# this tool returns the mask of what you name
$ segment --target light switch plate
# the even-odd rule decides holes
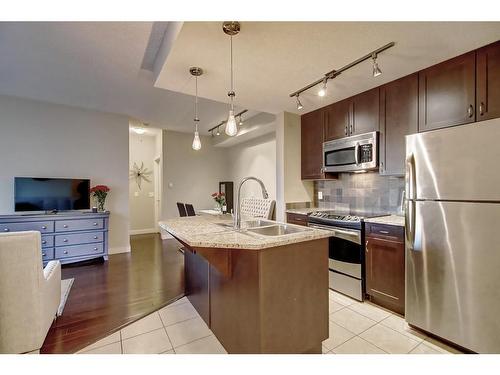
[[[154,192],[149,192],[148,195],[148,197],[154,197]]]
[[[320,191],[318,191],[318,200],[322,200],[323,198],[323,193]]]
[[[137,191],[134,192],[134,197],[138,197],[139,196],[139,192]]]

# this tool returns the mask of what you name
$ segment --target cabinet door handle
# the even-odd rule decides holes
[[[481,116],[484,115],[484,104],[485,103],[481,102],[479,107],[479,111]]]
[[[353,124],[350,124],[349,136],[350,135],[352,135],[353,131]]]
[[[347,137],[348,133],[348,126],[346,123],[345,128],[345,134]]]
[[[468,110],[468,116],[471,117],[472,117],[474,113],[474,109],[472,105],[469,105]]]
[[[383,230],[379,230],[379,233],[384,234],[389,234],[389,231]]]
[[[365,252],[368,253],[369,249],[368,251],[368,246],[369,242],[370,241],[366,240],[365,247]]]

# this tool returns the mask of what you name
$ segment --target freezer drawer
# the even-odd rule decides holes
[[[415,206],[415,231],[413,245],[407,238],[406,247],[406,320],[411,324],[473,351],[481,353],[500,353],[500,300],[498,299],[500,266],[500,243],[499,239],[500,203],[494,203],[416,201]]]
[[[411,135],[406,137],[406,168],[407,182],[406,193],[408,199],[437,200],[466,201],[500,201],[500,174],[498,173],[500,157],[500,118],[488,121]]]

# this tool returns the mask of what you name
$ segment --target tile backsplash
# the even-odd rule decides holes
[[[315,205],[319,208],[342,210],[352,210],[370,213],[387,213],[400,214],[401,201],[404,188],[404,177],[395,177],[381,176],[376,172],[370,172],[366,173],[340,173],[337,180],[314,181],[315,201]],[[323,196],[323,200],[318,200],[318,192],[322,192]]]

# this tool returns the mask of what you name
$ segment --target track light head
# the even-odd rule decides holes
[[[376,77],[382,74],[382,71],[380,69],[376,60],[377,59],[377,55],[375,54],[372,55],[373,65],[373,77]]]
[[[323,81],[323,85],[321,89],[318,92],[318,96],[320,97],[324,97],[326,95],[327,91],[327,77],[325,77]]]
[[[302,103],[300,101],[298,93],[296,96],[296,100],[297,110],[301,110],[303,107]]]

